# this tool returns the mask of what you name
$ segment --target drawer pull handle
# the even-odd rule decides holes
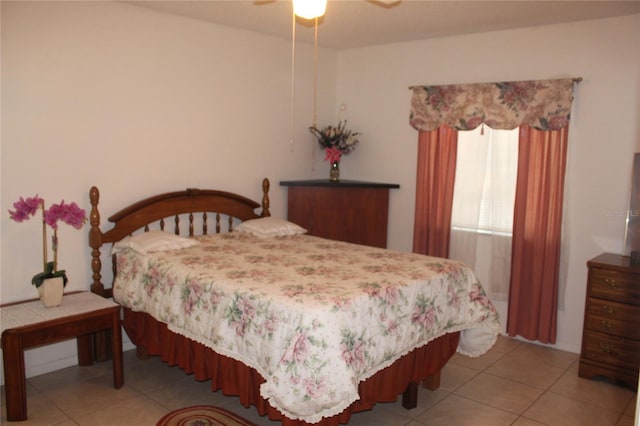
[[[602,327],[608,331],[612,331],[615,327],[614,323],[605,320],[601,320],[601,323]]]
[[[615,279],[612,279],[606,278],[604,281],[607,287],[612,289],[617,287],[617,284]]]
[[[603,305],[602,307],[602,311],[610,316],[614,316],[616,312],[616,308],[612,306],[607,305]]]
[[[610,344],[606,344],[600,343],[599,345],[602,352],[606,353],[606,354],[614,356],[618,354],[614,351],[614,346]]]

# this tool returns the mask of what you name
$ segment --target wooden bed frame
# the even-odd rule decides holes
[[[265,178],[262,183],[263,196],[261,204],[239,195],[223,191],[194,189],[157,195],[137,202],[119,211],[108,219],[113,225],[108,231],[101,231],[98,206],[100,195],[97,187],[92,187],[89,194],[91,203],[89,243],[91,249],[92,291],[104,297],[112,297],[112,288],[106,288],[102,282],[101,247],[113,243],[140,230],[148,231],[154,227],[164,230],[168,222],[173,222],[173,232],[178,235],[201,235],[209,233],[209,218],[215,218],[215,234],[233,230],[234,218],[241,221],[269,216],[269,181]],[[279,420],[286,426],[299,426],[309,424],[303,421],[288,419],[260,396],[260,385],[265,381],[256,370],[228,357],[217,354],[209,348],[192,340],[169,331],[167,327],[147,314],[125,308],[122,323],[127,335],[136,346],[138,357],[158,356],[170,365],[178,365],[188,374],[193,374],[196,381],[210,380],[213,392],[221,389],[225,395],[237,395],[244,406],[255,405],[260,415],[266,415],[273,420]],[[451,333],[441,337],[399,359],[391,366],[382,370],[359,384],[360,399],[340,414],[322,420],[321,425],[335,425],[347,423],[352,413],[370,409],[378,402],[393,402],[402,393],[402,405],[409,410],[417,405],[418,382],[428,389],[438,389],[440,382],[440,370],[455,352],[458,344],[459,333]],[[97,342],[98,358],[105,349]],[[113,275],[116,275],[115,256],[112,260]],[[200,232],[196,232],[196,223],[201,223]],[[181,229],[185,220],[187,230]],[[226,229],[222,229],[226,220]]]

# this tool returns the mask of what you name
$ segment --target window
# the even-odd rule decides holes
[[[494,130],[484,125],[472,131],[459,131],[458,136],[457,159],[453,201],[450,257],[461,261],[472,267],[493,301],[508,301],[509,290],[513,218],[517,169],[519,137],[519,130]]]
[[[485,126],[480,126],[473,131],[460,131],[458,135],[458,146],[452,217],[452,228],[459,230],[494,234],[511,235],[513,218],[518,154],[518,128],[511,130],[495,130]]]

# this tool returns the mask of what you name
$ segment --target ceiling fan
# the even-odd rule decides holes
[[[323,16],[326,10],[327,0],[292,0],[295,15],[305,19],[314,19]],[[382,6],[388,6],[400,2],[400,0],[366,0],[372,3]]]
[[[309,20],[322,17],[326,13],[327,0],[292,0],[294,15]],[[401,2],[401,0],[363,0],[381,7],[391,7]],[[255,3],[261,4],[271,3],[278,0],[256,0]]]

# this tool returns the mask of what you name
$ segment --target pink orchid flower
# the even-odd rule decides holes
[[[37,274],[33,277],[32,282],[38,288],[46,278],[58,277],[62,277],[65,286],[67,282],[67,278],[64,270],[58,271],[57,266],[58,242],[58,222],[60,221],[80,230],[86,221],[86,216],[85,211],[74,202],[67,204],[63,201],[58,204],[51,205],[49,209],[45,209],[45,205],[44,200],[36,195],[36,196],[25,199],[22,196],[18,201],[13,204],[14,210],[8,210],[11,219],[17,222],[22,222],[35,215],[38,210],[42,210],[42,230],[43,252],[43,272]],[[53,256],[53,262],[48,262],[47,235],[46,225],[49,225],[53,230],[53,235],[51,239]]]

